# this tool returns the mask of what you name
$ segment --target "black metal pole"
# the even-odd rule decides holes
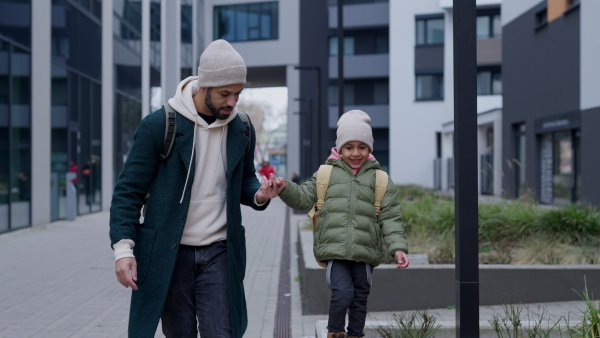
[[[338,76],[337,80],[338,90],[338,116],[341,116],[344,112],[344,42],[343,19],[343,0],[337,0],[337,28],[338,50]]]
[[[478,259],[478,195],[477,188],[478,184],[477,155],[477,106],[476,83],[476,0],[453,0],[453,10],[454,96],[454,138],[455,202],[456,297],[456,337],[479,337],[479,282]]]
[[[310,142],[311,135],[308,127],[312,114],[312,97],[301,97],[299,98],[294,98],[294,101],[303,102],[308,102],[309,106],[308,112],[301,108],[299,113],[300,115],[301,126],[300,131],[300,151],[301,157],[300,176],[303,178],[308,178],[312,174],[311,169],[315,166],[312,166],[311,160],[311,152],[309,151],[311,146],[311,140]]]
[[[317,81],[316,86],[316,116],[312,118],[316,123],[316,129],[318,131],[310,136],[314,139],[313,149],[317,149],[314,155],[312,168],[318,165],[325,159],[322,156],[323,149],[325,149],[323,142],[324,136],[326,135],[328,123],[328,114],[322,114],[322,103],[321,96],[322,98],[321,87],[321,67],[317,66],[297,66],[293,69],[300,70],[312,70],[316,71],[316,77]]]

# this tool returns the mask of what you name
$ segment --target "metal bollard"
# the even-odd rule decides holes
[[[69,220],[75,220],[77,212],[77,190],[75,186],[72,182],[77,176],[77,174],[73,172],[66,172],[66,183],[67,181],[66,188],[66,218]]]

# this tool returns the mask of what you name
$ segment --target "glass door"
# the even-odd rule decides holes
[[[563,205],[575,202],[579,199],[580,184],[579,171],[579,155],[580,153],[579,140],[580,131],[565,131],[553,133],[553,204],[558,205]]]

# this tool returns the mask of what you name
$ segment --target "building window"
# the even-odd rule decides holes
[[[516,140],[515,145],[515,157],[509,167],[514,170],[515,180],[515,197],[523,197],[527,196],[526,169],[526,127],[525,123],[520,123],[522,124],[515,125],[514,128]]]
[[[267,40],[273,40],[278,39],[278,2],[268,2],[223,6],[214,6],[214,39],[224,39],[231,42],[240,41]]]
[[[444,20],[443,15],[437,15],[433,16],[416,16],[416,45],[429,45],[444,44]]]
[[[0,233],[30,226],[31,194],[31,103],[32,99],[31,90],[31,52],[7,41],[0,37],[0,54],[2,58],[0,65],[0,203]],[[20,28],[30,33],[30,26],[20,27],[14,22],[6,27],[0,27],[0,32],[4,33],[4,29]]]
[[[501,71],[500,67],[480,67],[477,72],[477,95],[502,95],[502,86]]]
[[[443,89],[443,73],[436,73],[432,74],[416,74],[416,101],[432,101],[443,100],[444,96]]]
[[[476,33],[477,39],[488,39],[490,38],[501,37],[502,33],[502,27],[501,22],[500,9],[489,9],[491,10],[480,11],[477,13],[476,24]]]
[[[194,64],[193,55],[193,48],[192,44],[193,40],[192,4],[192,0],[182,0],[181,5],[181,41],[180,52],[181,80],[193,75]]]
[[[349,80],[344,82],[344,105],[385,105],[389,104],[389,83],[388,79],[362,79],[360,80]],[[328,101],[330,106],[337,106],[338,102],[337,80],[333,79],[330,83],[328,89]]]
[[[344,55],[361,55],[384,54],[389,54],[389,32],[387,28],[376,28],[374,29],[358,30],[344,31]],[[337,43],[338,39],[336,30],[331,30],[329,40],[330,56],[337,56],[338,48]]]
[[[349,56],[354,55],[354,37],[349,36],[345,36],[344,39],[344,54],[345,56]],[[329,40],[329,55],[332,56],[337,56],[338,54],[338,40],[337,36],[332,36]]]
[[[127,45],[139,54],[141,53],[141,2],[124,1],[114,7],[114,22],[113,27],[115,36],[117,36]]]
[[[538,29],[547,25],[548,21],[548,16],[547,9],[544,5],[544,7],[538,10],[535,15],[535,28]]]
[[[192,42],[193,27],[192,22],[192,4],[182,4],[181,9],[181,42],[191,44]]]
[[[342,5],[351,5],[358,4],[377,3],[386,3],[390,1],[388,0],[342,0]],[[338,2],[338,0],[329,0],[328,4],[330,5],[328,6],[337,6]]]

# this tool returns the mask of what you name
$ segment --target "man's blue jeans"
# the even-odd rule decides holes
[[[332,332],[343,332],[345,327],[346,312],[348,315],[348,324],[347,328],[348,336],[356,336],[360,337],[364,336],[364,329],[367,311],[367,301],[371,288],[371,274],[374,267],[369,264],[362,262],[343,260],[332,260],[328,262],[327,273],[327,280],[328,286],[331,290],[331,297],[329,311],[328,330]]]
[[[209,338],[231,337],[231,329],[227,283],[227,246],[226,241],[220,241],[206,246],[180,246],[178,255],[164,309],[161,317],[163,333],[168,337],[185,338],[196,338],[199,330],[201,336]]]

